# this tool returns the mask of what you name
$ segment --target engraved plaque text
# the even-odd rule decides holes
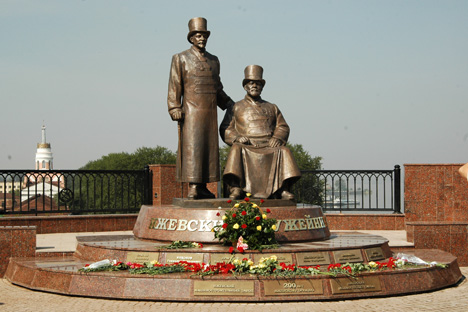
[[[335,262],[339,263],[354,262],[362,262],[363,260],[362,254],[360,249],[355,249],[351,250],[344,250],[334,251],[333,253],[335,258]]]
[[[254,281],[218,281],[194,281],[194,296],[204,296],[254,296]]]
[[[291,295],[304,295],[323,294],[322,280],[314,280],[310,279],[306,280],[295,280],[278,280],[264,281],[264,288],[266,296]]]

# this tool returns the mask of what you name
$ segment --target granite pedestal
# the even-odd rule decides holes
[[[5,277],[11,282],[28,288],[70,295],[105,298],[164,301],[251,302],[334,300],[409,294],[439,289],[456,284],[462,277],[455,257],[448,253],[437,250],[416,250],[409,252],[424,260],[447,264],[448,268],[430,267],[418,267],[401,270],[388,270],[364,273],[357,277],[318,275],[294,278],[223,274],[203,277],[192,273],[168,274],[156,276],[134,275],[126,271],[85,273],[77,271],[86,264],[105,259],[143,263],[155,260],[167,264],[184,260],[189,262],[213,264],[228,261],[231,257],[228,251],[229,247],[215,243],[210,229],[218,219],[217,213],[230,209],[213,201],[209,207],[157,207],[143,206],[134,229],[135,235],[88,236],[78,237],[78,244],[74,257],[54,258],[15,258],[10,261]],[[247,250],[242,254],[235,254],[240,258],[250,258],[256,263],[263,257],[276,255],[279,261],[288,264],[321,266],[325,271],[328,264],[352,262],[386,261],[394,255],[388,245],[388,240],[380,236],[358,233],[330,232],[320,207],[297,208],[292,205],[270,202],[271,217],[281,220],[277,235],[280,240],[280,247],[262,252]],[[172,240],[185,240],[205,242],[204,247],[178,250],[161,248]]]

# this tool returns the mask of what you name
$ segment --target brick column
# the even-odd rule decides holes
[[[153,206],[171,205],[173,198],[186,198],[188,193],[188,183],[180,183],[176,182],[176,164],[156,164],[154,165],[149,165],[150,169],[152,172],[152,202]],[[217,191],[217,182],[207,184],[208,189],[216,196],[218,196]]]
[[[6,270],[9,262],[10,257],[35,257],[36,249],[36,226],[0,226],[0,279],[4,276]]]

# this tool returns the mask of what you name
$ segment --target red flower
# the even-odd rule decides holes
[[[222,226],[223,229],[226,229],[228,225],[227,223],[224,223]]]
[[[248,261],[250,259],[246,258],[243,258],[242,261]]]
[[[258,215],[255,219],[258,221],[261,219],[260,215],[259,217]]]
[[[246,211],[242,211],[241,213],[243,217],[244,216],[247,214]]]
[[[248,225],[244,224],[241,226],[243,229],[247,228],[247,226]]]
[[[220,213],[219,212],[215,215],[220,216]]]
[[[85,264],[85,267],[87,267],[91,264]]]
[[[261,198],[260,203],[264,203],[265,201],[266,200],[262,199]]]
[[[232,201],[230,198],[227,202],[227,203],[231,203]]]
[[[203,248],[203,244],[202,243],[198,243],[199,247],[199,248]]]
[[[271,210],[267,208],[266,211],[267,213],[271,213]]]
[[[240,247],[237,248],[238,251],[242,253],[244,253],[244,248],[240,246]]]
[[[249,202],[250,199],[247,197],[246,196],[244,200],[247,202]]]
[[[233,254],[232,253],[234,252],[234,248],[232,247],[229,248],[229,253]]]
[[[232,214],[232,217],[235,218],[237,216],[234,212],[234,214]]]

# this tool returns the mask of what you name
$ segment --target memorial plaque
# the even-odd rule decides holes
[[[194,281],[194,295],[197,296],[254,296],[254,281],[228,281],[224,280],[220,281],[218,280],[216,281]]]
[[[365,249],[368,261],[380,260],[385,259],[382,248],[380,247],[375,247],[377,248],[373,248]]]
[[[302,266],[312,266],[325,264],[329,264],[331,263],[330,258],[330,256],[328,252],[308,252],[306,253],[297,253],[296,255],[297,261],[297,265]]]
[[[321,279],[316,279],[298,280],[295,279],[291,280],[277,280],[265,281],[263,282],[264,286],[265,296],[280,296],[303,295],[319,295],[323,294],[323,288]]]
[[[272,256],[275,255],[277,258],[278,263],[282,263],[283,262],[287,265],[293,264],[292,255],[292,254],[258,254],[256,255],[255,256],[255,262],[257,262],[258,263],[261,258],[267,258]]]
[[[142,264],[150,262],[154,260],[159,261],[159,252],[127,252],[126,263],[129,262],[135,263]]]
[[[181,261],[185,261],[195,263],[202,263],[203,261],[203,253],[166,253],[166,264],[175,263]]]
[[[333,252],[335,260],[336,263],[357,262],[362,262],[363,260],[362,254],[360,249],[354,249],[352,250],[345,250],[335,251]]]
[[[232,255],[228,253],[224,253],[218,254],[212,253],[210,257],[210,263],[211,265],[215,265],[217,263],[228,263],[232,257]],[[252,259],[251,254],[246,254],[244,255],[236,255],[234,258],[241,260],[245,258]]]
[[[332,294],[357,293],[366,292],[377,292],[381,291],[380,280],[378,276],[364,276],[366,277],[346,278],[335,278],[330,280],[331,287],[332,291]]]

